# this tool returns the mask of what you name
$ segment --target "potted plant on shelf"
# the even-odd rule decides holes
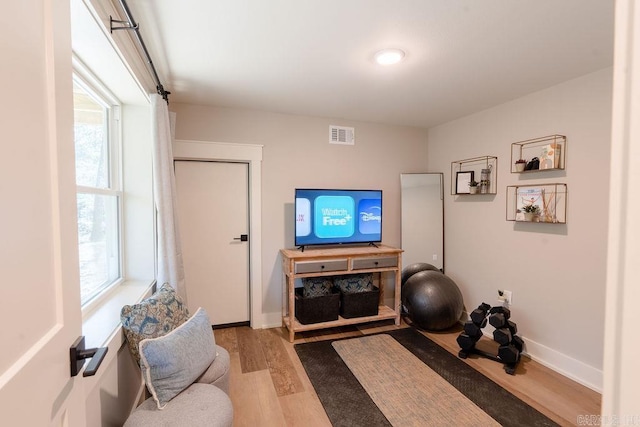
[[[526,160],[524,159],[519,159],[515,161],[515,168],[516,172],[523,172],[526,166]]]
[[[538,205],[537,205],[529,204],[531,205],[526,205],[521,209],[524,213],[525,221],[530,222],[534,221],[535,217],[540,214],[540,209]]]
[[[478,186],[479,184],[477,181],[473,180],[469,183],[470,194],[476,194],[478,190]]]

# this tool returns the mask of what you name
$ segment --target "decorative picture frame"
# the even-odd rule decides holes
[[[456,189],[455,194],[470,194],[470,184],[474,179],[474,171],[460,171],[456,173]]]

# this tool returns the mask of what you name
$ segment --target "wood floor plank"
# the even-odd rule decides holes
[[[302,384],[298,375],[284,346],[282,334],[273,329],[261,330],[259,335],[262,348],[275,389],[278,396],[283,396],[304,391]]]
[[[230,397],[234,407],[234,416],[233,427],[252,427],[256,426],[271,427],[280,427],[286,425],[286,421],[268,371],[266,370],[243,373],[239,354],[231,353]]]
[[[236,330],[238,349],[243,374],[256,371],[267,370],[268,366],[261,347],[259,337],[260,330],[255,330],[245,326],[246,327],[238,327]]]
[[[214,334],[217,346],[218,345],[224,348],[230,353],[238,353],[238,345],[237,336],[236,332],[237,328],[223,328],[214,330]]]
[[[323,407],[315,393],[305,392],[279,397],[280,403],[287,426],[296,427],[331,427],[331,423]]]

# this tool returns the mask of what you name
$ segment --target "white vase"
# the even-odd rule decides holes
[[[525,212],[524,215],[525,221],[530,222],[532,222],[535,216],[535,213],[531,212]]]
[[[471,186],[469,187],[470,191],[470,194],[477,194],[478,187],[476,186]]]
[[[515,168],[516,172],[523,172],[525,168],[526,164],[527,163],[515,163]]]

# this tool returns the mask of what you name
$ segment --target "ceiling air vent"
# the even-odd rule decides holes
[[[340,126],[330,125],[330,143],[332,144],[351,145],[355,145],[355,129],[351,127],[344,127]]]

